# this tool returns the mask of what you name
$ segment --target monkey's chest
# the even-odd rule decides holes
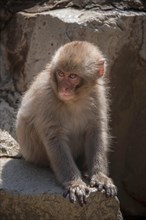
[[[83,152],[84,146],[85,133],[86,133],[88,118],[86,117],[82,114],[80,117],[77,115],[73,115],[72,117],[68,118],[68,120],[64,122],[63,126],[67,134],[68,143],[68,147],[69,146],[73,156],[74,157],[76,158],[77,157]]]
[[[73,132],[75,133],[70,133],[68,136],[68,145],[74,158],[76,158],[81,155],[84,150],[84,145],[85,147],[84,142],[84,136],[85,138],[84,132],[77,133]]]
[[[76,137],[80,136],[81,133],[85,133],[83,132],[85,131],[90,120],[89,120],[88,116],[84,113],[80,114],[76,113],[75,114],[67,115],[63,121],[62,125],[65,129],[70,137]]]

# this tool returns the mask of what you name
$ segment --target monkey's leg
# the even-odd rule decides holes
[[[87,136],[85,145],[86,149],[86,155],[87,163],[90,179],[90,186],[93,187],[97,187],[98,190],[106,193],[107,196],[115,196],[117,195],[117,191],[116,187],[113,183],[112,179],[107,176],[108,172],[108,168],[107,155],[104,148],[104,141],[100,135],[95,132],[95,130],[91,132]]]
[[[64,194],[64,197],[69,196],[70,201],[74,203],[77,199],[82,206],[86,201],[87,196],[88,198],[89,192],[89,187],[85,184],[81,178],[81,175],[73,159],[72,155],[68,146],[66,142],[60,139],[54,138],[50,140],[49,141],[45,140],[45,144],[47,153],[50,161],[51,166],[57,178],[61,184],[65,187],[66,191]]]
[[[49,160],[48,159],[47,154],[43,145],[37,134],[37,133],[33,125],[33,124],[28,123],[27,121],[20,117],[19,117],[16,124],[16,133],[19,145],[20,145],[20,149],[21,153],[24,158],[25,159],[30,162],[43,165],[47,165],[49,164]]]

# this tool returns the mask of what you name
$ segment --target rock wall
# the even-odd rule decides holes
[[[35,75],[45,68],[45,66],[51,58],[53,53],[60,45],[73,40],[87,40],[98,45],[108,59],[108,72],[107,76],[110,80],[111,94],[111,133],[113,137],[112,150],[110,156],[111,174],[118,188],[118,196],[120,200],[122,210],[129,215],[137,215],[146,216],[146,193],[145,189],[146,185],[146,162],[145,158],[146,152],[146,128],[145,124],[146,114],[146,51],[145,47],[146,43],[146,13],[143,12],[125,11],[116,10],[112,11],[82,11],[69,8],[61,9],[37,13],[31,12],[20,12],[14,15],[1,33],[0,61],[1,65],[0,78],[0,127],[10,133],[15,137],[14,127],[15,115],[21,95],[27,88]]]

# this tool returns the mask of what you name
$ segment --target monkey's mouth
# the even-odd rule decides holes
[[[74,93],[70,91],[71,92],[59,92],[59,94],[58,94],[60,99],[63,101],[69,101],[73,99],[74,97]]]

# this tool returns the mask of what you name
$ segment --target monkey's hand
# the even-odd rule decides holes
[[[70,202],[75,203],[77,200],[81,206],[82,206],[87,203],[87,196],[88,198],[90,193],[90,189],[81,179],[77,179],[79,180],[72,181],[66,184],[65,183],[66,190],[63,195],[65,197],[69,197]]]
[[[100,172],[96,174],[94,174],[91,178],[90,185],[91,187],[95,187],[99,190],[97,191],[105,192],[106,196],[111,197],[113,197],[117,195],[117,189],[115,185],[114,185],[112,180],[104,174]]]

